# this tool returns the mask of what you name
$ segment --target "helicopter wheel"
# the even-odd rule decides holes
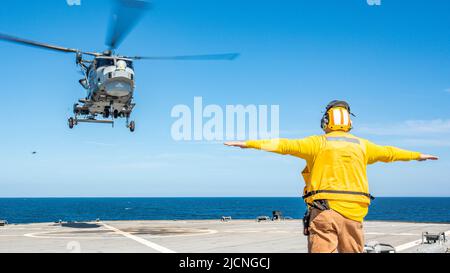
[[[131,132],[135,132],[135,122],[133,121],[131,121],[129,125],[129,128]]]
[[[68,122],[70,130],[71,129],[73,129],[75,125],[75,122],[73,118],[69,118]]]
[[[77,114],[78,116],[79,112],[78,108],[79,104],[74,104],[73,111],[76,116]]]
[[[114,119],[118,119],[119,115],[119,113],[116,109],[113,114]]]
[[[105,119],[110,117],[110,113],[109,109],[105,109],[103,116]]]

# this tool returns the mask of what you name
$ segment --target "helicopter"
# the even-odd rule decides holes
[[[117,55],[115,51],[146,11],[153,7],[150,3],[140,0],[115,0],[116,4],[115,10],[112,14],[109,31],[106,42],[108,49],[102,52],[90,52],[38,42],[0,33],[0,40],[33,47],[67,53],[75,54],[77,67],[80,67],[83,78],[79,80],[79,84],[86,90],[87,96],[79,100],[73,107],[73,117],[68,118],[68,125],[71,130],[80,123],[105,123],[114,125],[116,120],[120,118],[126,118],[126,126],[131,132],[135,132],[136,126],[135,121],[130,121],[131,115],[136,105],[134,101],[135,81],[135,75],[134,62],[142,60],[154,61],[159,60],[190,61],[201,60],[217,60],[232,61],[240,56],[236,53],[207,55],[175,56],[159,57],[127,56]]]

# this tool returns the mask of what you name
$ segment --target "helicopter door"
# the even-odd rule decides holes
[[[89,97],[98,90],[98,86],[96,81],[97,75],[95,68],[95,64],[90,70],[88,75],[89,85]]]

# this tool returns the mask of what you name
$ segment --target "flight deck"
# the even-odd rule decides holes
[[[7,225],[0,228],[0,253],[174,253],[307,253],[307,238],[302,235],[302,223],[298,220],[274,221],[259,222],[251,220],[232,220],[228,222],[223,222],[219,220],[207,221],[130,221],[67,223],[50,223],[15,225]],[[367,242],[377,242],[392,245],[399,252],[417,252],[421,249],[427,249],[422,240],[423,233],[450,235],[450,224],[387,222],[370,221],[364,224]],[[429,250],[444,249],[449,250],[448,240],[446,243],[437,242],[433,248],[430,244]]]

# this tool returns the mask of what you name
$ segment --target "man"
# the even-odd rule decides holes
[[[305,226],[305,233],[308,237],[310,253],[361,253],[364,249],[363,221],[367,214],[370,203],[373,198],[370,194],[367,176],[367,165],[379,162],[438,160],[438,157],[386,146],[379,146],[367,140],[349,134],[352,128],[351,111],[349,104],[344,101],[333,101],[327,107],[321,122],[321,127],[326,135],[313,136],[300,140],[292,140],[282,139],[225,143],[227,146],[258,149],[285,155],[291,155],[306,160],[307,165],[302,174],[306,184],[303,197],[309,208],[304,220]]]

